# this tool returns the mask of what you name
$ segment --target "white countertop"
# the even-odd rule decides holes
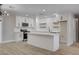
[[[26,33],[31,34],[42,35],[50,35],[59,34],[59,32],[28,32]]]
[[[29,33],[27,34],[39,35],[50,35],[59,34],[60,32],[59,31],[49,32],[44,31],[46,32],[42,31],[31,31],[26,33]],[[15,28],[14,32],[18,33],[22,33],[20,31],[20,28]]]

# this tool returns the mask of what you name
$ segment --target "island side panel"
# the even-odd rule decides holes
[[[58,43],[59,39],[57,39],[56,37],[54,37],[54,35],[40,35],[38,34],[37,36],[36,34],[28,34],[28,42],[27,43],[37,47],[36,47],[43,48],[43,49],[46,49],[51,51],[55,51],[58,50],[59,47],[58,47],[59,45],[58,45],[59,43]],[[57,40],[55,40],[56,38]],[[55,38],[55,39],[54,39]],[[55,41],[55,42],[54,42]],[[57,41],[57,42],[56,42]]]

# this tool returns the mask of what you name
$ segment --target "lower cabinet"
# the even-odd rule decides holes
[[[20,41],[23,40],[23,33],[21,32],[17,32],[15,35],[15,37],[16,41]]]

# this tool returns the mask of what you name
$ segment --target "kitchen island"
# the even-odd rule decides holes
[[[59,48],[59,32],[50,32],[52,33],[48,32],[40,32],[36,31],[38,32],[29,32],[28,35],[28,39],[27,43],[40,48],[46,49],[52,51],[57,51]]]

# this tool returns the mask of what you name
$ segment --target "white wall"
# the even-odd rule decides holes
[[[15,34],[14,31],[16,20],[15,16],[16,17],[15,13],[9,12],[10,15],[8,16],[3,16],[3,20],[2,27],[3,31],[2,29],[2,39],[3,37],[2,41],[14,41],[15,40],[14,37]]]
[[[0,21],[0,44],[2,41],[2,21]],[[1,20],[1,19],[0,18],[0,20]]]
[[[68,32],[67,37],[68,35],[67,44],[68,46],[72,45],[75,39],[76,39],[75,35],[76,37],[76,31],[75,24],[75,20],[72,14],[68,14],[68,19],[69,17],[67,27],[67,34]]]

